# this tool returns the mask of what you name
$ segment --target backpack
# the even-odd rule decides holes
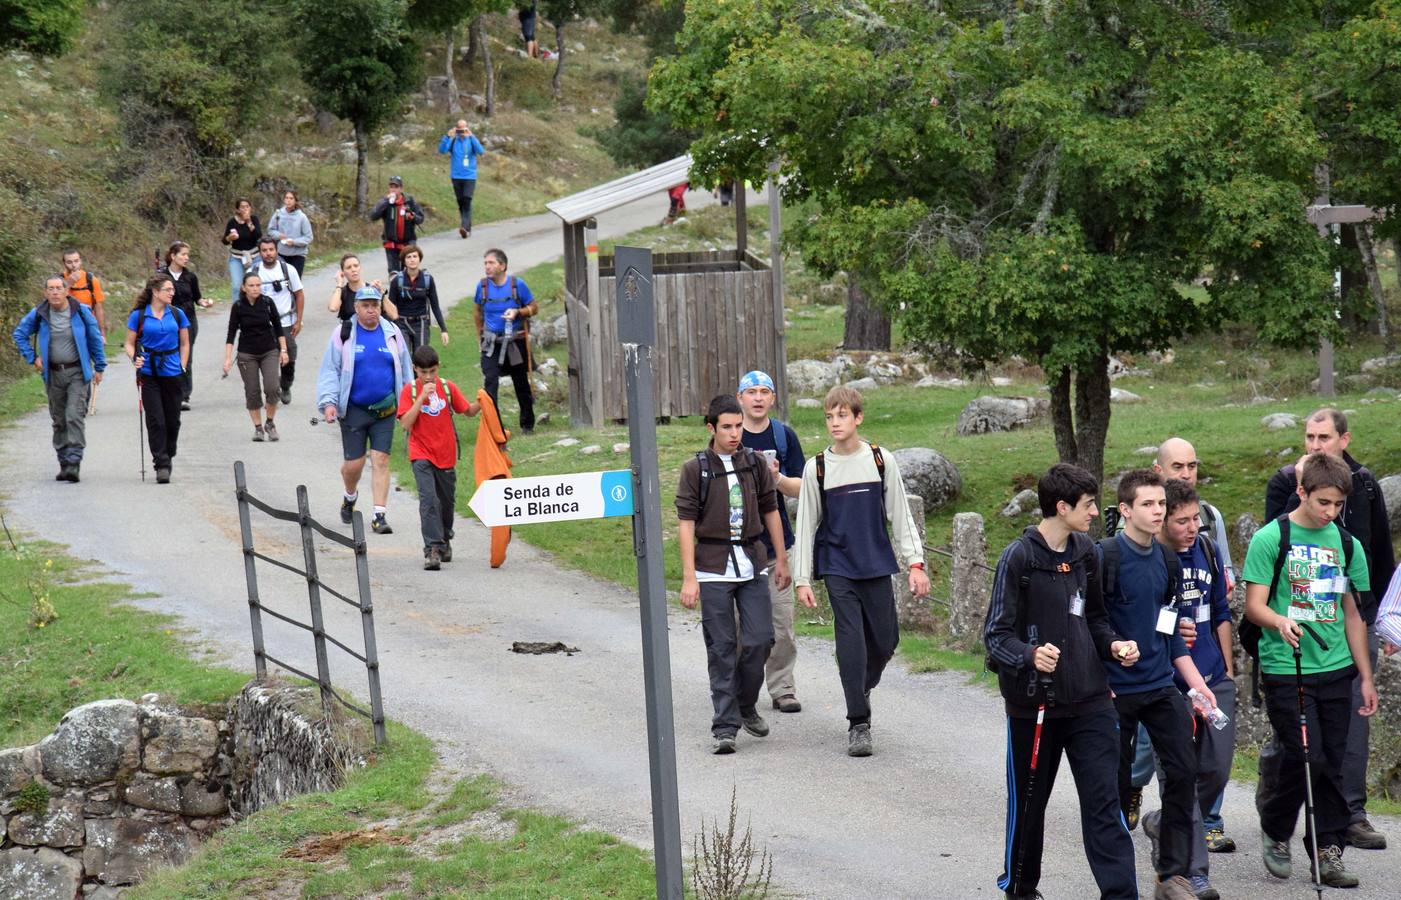
[[[777,420],[773,420],[773,432],[777,455],[781,467],[786,464],[788,453],[788,428],[786,423]]]
[[[426,269],[420,269],[421,283],[420,287],[412,290],[408,285],[404,271],[394,272],[395,283],[398,288],[400,296],[413,296],[417,292],[422,292],[426,300],[430,288],[432,284],[432,277]],[[432,314],[430,309],[426,314]]]
[[[1121,550],[1115,537],[1108,537],[1097,542],[1101,555],[1103,595],[1106,601],[1114,594],[1121,561]],[[1179,592],[1182,579],[1182,571],[1181,564],[1175,554],[1170,553],[1165,545],[1155,539],[1154,544],[1158,549],[1167,569],[1169,577],[1169,589],[1175,598]]]
[[[1023,533],[1017,540],[1023,542],[1027,559],[1018,580],[1017,608],[1021,612],[1025,607],[1025,599],[1031,583],[1032,558],[1036,548]],[[1087,563],[1088,554],[1082,552],[1073,556],[1070,566],[1077,562],[1083,564],[1086,574],[1086,588],[1098,579],[1098,567]],[[996,674],[1000,674],[1000,665],[989,653],[985,652],[984,659],[984,670]],[[991,621],[992,605],[991,600],[984,621],[980,637],[984,641]],[[1028,629],[1029,643],[1036,644],[1035,625]],[[1072,534],[1069,539],[1068,548],[1081,549],[1075,546],[1079,536]]]
[[[1253,662],[1251,681],[1251,703],[1257,709],[1262,706],[1263,698],[1259,681],[1259,643],[1263,634],[1262,627],[1250,620],[1243,613],[1239,629],[1239,636],[1242,647]],[[1267,604],[1273,600],[1290,548],[1289,534],[1290,522],[1287,512],[1275,520],[1279,529],[1279,548],[1275,560],[1272,578],[1266,597]],[[1335,521],[1334,525],[1339,533],[1343,549],[1345,573],[1350,567],[1354,551],[1353,536]]]
[[[815,471],[819,492],[819,497],[823,522],[827,517],[827,502],[825,488],[825,450],[818,452],[815,458]],[[878,472],[881,485],[882,499],[882,506],[884,506],[886,491],[886,469],[882,452],[877,444],[871,442],[870,446],[876,468]],[[786,445],[786,434],[784,440]],[[784,452],[780,450],[780,455]]]
[[[715,474],[710,467],[708,451],[698,451],[695,456],[699,464],[699,509],[703,512],[708,500],[711,480],[727,477],[725,472]],[[740,450],[747,464],[746,469],[752,471],[757,464],[754,452],[748,448],[741,446]],[[734,469],[734,473],[739,476],[740,468],[737,464]]]

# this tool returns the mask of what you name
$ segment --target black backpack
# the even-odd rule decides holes
[[[1018,601],[1017,606],[1019,613],[1025,610],[1026,595],[1030,587],[1035,547],[1024,534],[1018,537],[1018,541],[1023,543],[1026,560],[1018,580]],[[1077,563],[1084,566],[1086,574],[1086,588],[1099,578],[1098,567],[1090,562],[1091,554],[1082,552],[1072,552],[1072,562],[1066,566]],[[990,654],[985,652],[984,661],[984,670],[996,674],[1000,674],[1000,665]],[[990,601],[979,638],[984,642],[991,619],[992,605]],[[1088,538],[1071,533],[1067,547],[1075,551],[1082,549],[1076,546],[1078,540],[1088,540]],[[1028,632],[1029,643],[1036,644],[1036,639]],[[1018,615],[1017,623],[1018,629],[1021,623]]]
[[[1121,560],[1121,551],[1116,538],[1111,536],[1100,540],[1097,545],[1102,557],[1101,561],[1103,593],[1106,603],[1112,595],[1116,586]],[[1174,598],[1181,592],[1182,566],[1175,554],[1169,552],[1166,546],[1155,539],[1154,544],[1163,560],[1169,574],[1169,588]],[[1213,561],[1212,566],[1220,565]],[[1210,555],[1215,558],[1214,552]]]
[[[1252,705],[1257,709],[1262,706],[1263,700],[1259,680],[1259,644],[1264,630],[1242,613],[1239,636],[1242,647],[1252,660],[1251,697]],[[1290,548],[1290,528],[1289,513],[1284,513],[1275,520],[1279,529],[1279,546],[1274,565],[1273,574],[1266,597],[1267,604],[1273,600]],[[1343,547],[1344,563],[1344,573],[1350,568],[1354,550],[1353,537],[1348,531],[1335,521]]]
[[[695,455],[699,465],[699,509],[702,514],[708,501],[711,481],[726,478],[727,472],[716,473],[711,469],[708,451],[699,451]],[[750,472],[757,482],[757,477],[752,472],[757,465],[756,454],[748,448],[741,446],[738,455],[742,456],[746,464],[743,470]],[[734,469],[734,474],[739,477],[741,469],[737,464]]]

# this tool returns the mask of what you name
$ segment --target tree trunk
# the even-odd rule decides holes
[[[1366,279],[1357,265],[1351,264],[1345,254],[1341,269],[1341,294],[1342,324],[1344,328],[1351,330],[1358,328],[1358,318],[1355,314],[1355,305],[1352,301],[1362,292],[1367,290]],[[1339,228],[1339,244],[1347,254],[1356,251],[1359,258],[1361,253],[1358,241],[1359,227],[1353,224],[1342,224]]]
[[[464,63],[469,70],[475,62],[480,49],[482,42],[481,36],[478,29],[482,22],[483,17],[479,16],[469,24],[469,41]]]
[[[1103,482],[1105,445],[1111,416],[1110,392],[1111,386],[1108,374],[1108,354],[1106,350],[1101,352],[1088,369],[1078,367],[1075,373],[1075,416],[1076,464],[1090,472],[1098,480]]]
[[[1057,453],[1059,462],[1073,463],[1078,457],[1074,428],[1072,397],[1072,375],[1070,367],[1062,367],[1057,376],[1049,381],[1051,410]]]
[[[495,74],[489,45],[484,32],[484,17],[480,16],[473,21],[471,28],[474,44],[479,48],[483,64],[485,77],[484,84],[484,94],[485,114],[488,118],[494,114],[494,78]]]
[[[449,27],[445,34],[445,72],[447,80],[448,110],[452,115],[461,115],[461,105],[459,99],[459,92],[454,70],[454,49],[455,45],[454,36],[455,28]]]
[[[870,350],[889,351],[891,339],[891,324],[883,309],[871,303],[870,298],[859,286],[859,279],[855,273],[848,272],[848,298],[842,347],[847,350]]]
[[[356,153],[356,166],[355,206],[357,214],[364,216],[367,210],[368,182],[368,169],[367,165],[368,147],[368,133],[363,123],[356,121],[354,125],[354,133]]]
[[[563,24],[555,24],[556,40],[556,65],[552,79],[552,85],[553,95],[556,102],[562,101],[562,68],[564,63],[565,53],[564,30]]]
[[[1379,336],[1383,339],[1386,349],[1389,353],[1393,348],[1394,341],[1389,330],[1388,313],[1385,293],[1380,279],[1371,224],[1362,224],[1357,229],[1358,246],[1365,274],[1377,314],[1377,327]]]

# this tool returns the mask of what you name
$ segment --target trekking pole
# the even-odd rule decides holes
[[[139,453],[141,479],[144,484],[146,478],[144,463],[144,427],[143,422],[144,406],[141,387],[141,381],[138,373],[136,379],[136,384],[138,392],[138,419]]]
[[[1316,825],[1309,750],[1303,681],[1301,647],[1297,644],[1293,649],[1296,672],[1296,679],[1301,737],[1303,747],[1306,791],[1306,815],[1312,842],[1313,869],[1312,874],[1318,900],[1322,900],[1321,865],[1319,858],[1318,836]],[[1309,624],[1300,622],[1302,627],[1324,652],[1329,649],[1328,645]]]
[[[1022,882],[1026,849],[1026,827],[1034,795],[1034,790],[1038,766],[1039,750],[1051,680],[1051,675],[1036,670],[1036,678],[1028,685],[1028,694],[1033,696],[1040,690],[1042,698],[1038,708],[1031,749],[1028,777],[1022,813],[1017,829],[1018,849],[1016,868],[1013,884],[1015,894],[1020,895],[1024,894]],[[1038,644],[1036,626],[1029,626],[1028,630],[1033,648]]]

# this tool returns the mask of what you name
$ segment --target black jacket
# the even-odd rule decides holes
[[[193,322],[197,314],[199,301],[203,300],[198,277],[188,268],[184,269],[179,278],[175,278],[169,271],[168,267],[162,267],[161,272],[174,278],[175,294],[172,300],[172,305],[180,309]]]
[[[1345,504],[1342,519],[1343,527],[1359,540],[1366,554],[1372,591],[1362,594],[1361,616],[1370,626],[1375,620],[1381,597],[1392,579],[1396,566],[1390,522],[1381,488],[1370,471],[1345,452],[1343,458],[1353,473],[1352,489]],[[1296,466],[1292,464],[1279,469],[1270,479],[1266,488],[1265,515],[1268,522],[1299,507]]]
[[[1103,663],[1111,659],[1110,645],[1120,639],[1112,629],[1105,608],[1097,571],[1098,563],[1093,542],[1085,535],[1071,534],[1069,571],[1062,571],[1061,555],[1051,551],[1036,526],[1029,526],[1020,538],[1005,548],[997,567],[983,639],[991,662],[996,666],[1008,716],[1034,717],[1044,696],[1049,717],[1070,717],[1113,707]],[[1037,686],[1038,673],[1032,662],[1035,645],[1050,643],[1062,651],[1048,690]],[[1071,601],[1078,590],[1084,598],[1084,616],[1071,615]]]
[[[401,204],[391,204],[387,198],[381,198],[369,214],[370,221],[383,220],[382,240],[385,247],[400,248],[405,245],[416,242],[416,226],[425,219],[423,209],[414,198],[405,194]],[[412,213],[405,217],[404,212]]]

